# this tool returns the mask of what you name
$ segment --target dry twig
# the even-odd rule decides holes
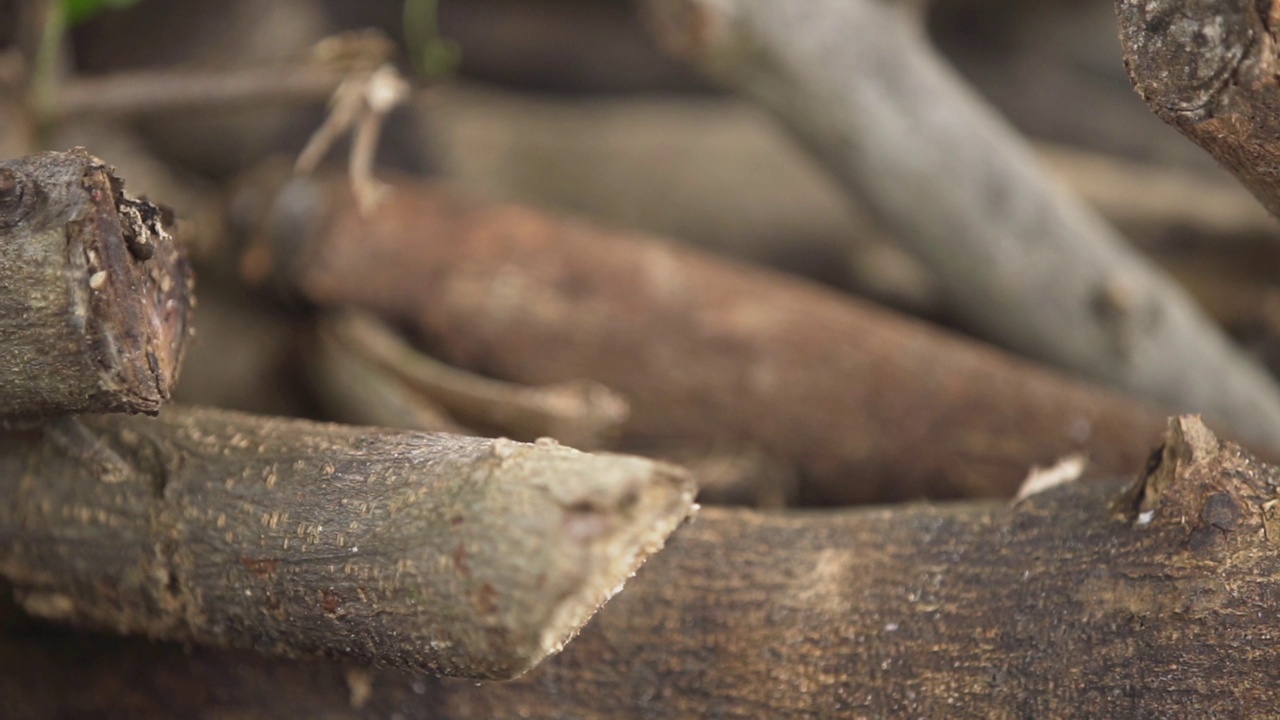
[[[340,343],[390,372],[417,394],[433,401],[464,426],[489,433],[530,441],[546,436],[576,448],[591,449],[606,446],[616,436],[629,415],[629,406],[623,398],[595,381],[575,380],[538,387],[511,384],[476,375],[443,363],[415,349],[391,328],[370,314],[347,308],[323,320],[319,332],[333,344]]]

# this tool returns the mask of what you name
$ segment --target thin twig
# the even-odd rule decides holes
[[[528,441],[547,436],[574,447],[589,449],[603,446],[616,437],[629,415],[629,406],[621,396],[596,382],[581,380],[534,387],[498,381],[450,366],[415,349],[375,316],[351,308],[332,315],[322,322],[320,333],[390,371],[412,389],[439,404],[453,417],[466,426]]]
[[[121,72],[102,77],[78,77],[67,81],[59,88],[56,102],[43,121],[48,122],[82,115],[133,116],[170,111],[323,101],[329,97],[348,75],[345,69],[312,64],[303,66],[249,68],[222,72],[170,69]]]

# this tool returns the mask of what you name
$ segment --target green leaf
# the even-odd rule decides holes
[[[117,10],[126,8],[136,4],[141,0],[61,0],[68,25],[73,25],[81,23],[97,15],[104,10]]]
[[[456,42],[440,37],[437,17],[438,0],[405,0],[403,8],[403,29],[409,56],[420,74],[429,79],[439,79],[450,75],[456,71],[460,58],[460,51]]]

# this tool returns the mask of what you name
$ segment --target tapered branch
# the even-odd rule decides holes
[[[1125,472],[1136,466],[1159,434],[1163,416],[1129,399],[1067,381],[1005,355],[787,276],[732,264],[642,236],[613,232],[516,206],[464,202],[429,184],[398,183],[373,217],[360,216],[343,186],[299,179],[284,188],[265,224],[278,272],[320,305],[355,304],[419,330],[445,360],[501,378],[535,385],[589,378],[624,395],[633,411],[624,433],[631,442],[678,438],[706,445],[744,443],[802,470],[801,498],[810,502],[967,495],[1011,495],[1031,464],[1046,464],[1077,449],[1087,449],[1098,472]]]
[[[673,49],[753,97],[779,117],[846,188],[876,211],[889,231],[929,266],[946,297],[973,327],[1015,350],[1180,408],[1204,413],[1251,439],[1280,447],[1280,390],[1256,364],[1242,354],[1175,284],[1134,251],[1097,216],[1046,178],[1026,143],[1001,121],[931,49],[917,16],[901,4],[863,0],[784,4],[770,0],[650,0],[662,36]]]
[[[1066,485],[1013,504],[925,505],[802,516],[708,509],[674,538],[562,653],[514,683],[439,682],[405,673],[346,674],[336,666],[293,665],[242,655],[158,648],[46,636],[40,645],[15,632],[0,641],[0,676],[12,679],[4,701],[33,719],[131,706],[139,718],[183,716],[248,719],[321,712],[336,719],[391,716],[443,718],[926,717],[968,718],[1257,717],[1271,714],[1279,675],[1272,640],[1280,563],[1275,552],[1277,472],[1214,440],[1194,419],[1176,421],[1159,461],[1136,488],[1128,483]]]
[[[64,153],[46,153],[0,163],[0,345],[0,419],[26,420],[79,411],[156,412],[174,383],[189,331],[192,279],[188,263],[168,233],[168,223],[159,208],[125,195],[122,181],[100,160],[79,149]]]
[[[176,406],[157,419],[111,416],[67,418],[38,431],[0,439],[0,570],[15,584],[23,608],[37,615],[87,626],[277,653],[344,657],[441,674],[486,678],[513,678],[558,650],[689,513],[693,490],[687,475],[673,467],[624,456],[591,456],[557,446],[439,435],[387,432]]]
[[[328,419],[346,423],[435,432],[448,432],[460,434],[476,434],[455,421],[438,403],[408,384],[394,373],[370,359],[357,347],[320,327],[303,358],[310,388],[324,408]]]
[[[320,332],[332,343],[343,343],[405,382],[411,390],[435,401],[454,418],[468,427],[528,441],[547,436],[574,447],[589,449],[603,446],[615,436],[629,414],[627,402],[597,382],[579,380],[538,387],[510,384],[472,374],[446,364],[416,350],[392,329],[371,315],[348,309],[321,320]]]
[[[1280,214],[1280,184],[1274,170],[1280,160],[1280,83],[1276,77],[1280,63],[1275,34],[1280,16],[1274,3],[1243,0],[1116,0],[1125,63],[1136,89],[1156,114],[1213,155],[1245,184],[1273,214]]]

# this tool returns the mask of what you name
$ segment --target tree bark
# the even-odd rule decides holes
[[[456,364],[497,377],[535,385],[587,378],[623,394],[633,410],[623,442],[699,441],[707,445],[745,443],[800,469],[802,502],[841,503],[933,496],[1010,496],[1029,468],[1084,448],[1100,474],[1124,473],[1137,466],[1161,433],[1163,415],[1129,398],[1068,381],[1009,356],[793,278],[716,259],[642,236],[606,230],[515,206],[464,202],[431,185],[399,183],[372,217],[361,217],[342,182],[326,185],[304,178],[283,189],[265,226],[278,272],[320,305],[354,304],[421,331],[428,345]]]
[[[1125,65],[1138,92],[1157,115],[1214,156],[1246,186],[1274,214],[1280,214],[1280,182],[1273,171],[1280,160],[1280,84],[1277,78],[1278,57],[1275,33],[1280,14],[1272,3],[1241,0],[1154,0],[1150,1],[1116,0]]]
[[[0,699],[27,718],[61,717],[70,709],[89,715],[127,706],[137,718],[184,716],[245,720],[324,710],[326,717],[487,718],[550,717],[601,718],[821,718],[946,717],[950,718],[1263,717],[1274,710],[1280,671],[1274,660],[1272,611],[1278,590],[1276,490],[1280,474],[1213,438],[1192,418],[1173,421],[1167,443],[1140,483],[1068,484],[1011,504],[921,505],[817,514],[785,514],[707,509],[673,539],[562,653],[516,682],[478,685],[393,672],[354,676],[335,665],[288,663],[234,653],[145,646],[132,642],[59,637],[37,642],[13,631],[0,640]]]
[[[0,440],[0,563],[25,609],[40,616],[90,627],[283,654],[341,657],[441,674],[483,678],[514,678],[559,649],[690,512],[693,488],[686,472],[636,457],[583,454],[560,446],[346,427],[173,406],[157,419],[116,416],[69,418]]]
[[[930,268],[944,296],[977,331],[1015,350],[1186,411],[1202,412],[1248,439],[1280,448],[1280,389],[1211,322],[1182,289],[1132,249],[1102,219],[1047,178],[1026,143],[985,105],[931,48],[917,14],[898,3],[863,0],[786,4],[769,0],[650,0],[662,37],[676,51],[751,96],[778,116],[852,195],[868,203],[894,235]]]
[[[63,153],[46,153],[0,163],[0,338],[0,421],[31,421],[71,412],[115,412],[156,413],[174,384],[189,331],[189,314],[192,301],[192,274],[186,259],[169,234],[163,213],[152,204],[129,197],[111,168],[81,149]]]

